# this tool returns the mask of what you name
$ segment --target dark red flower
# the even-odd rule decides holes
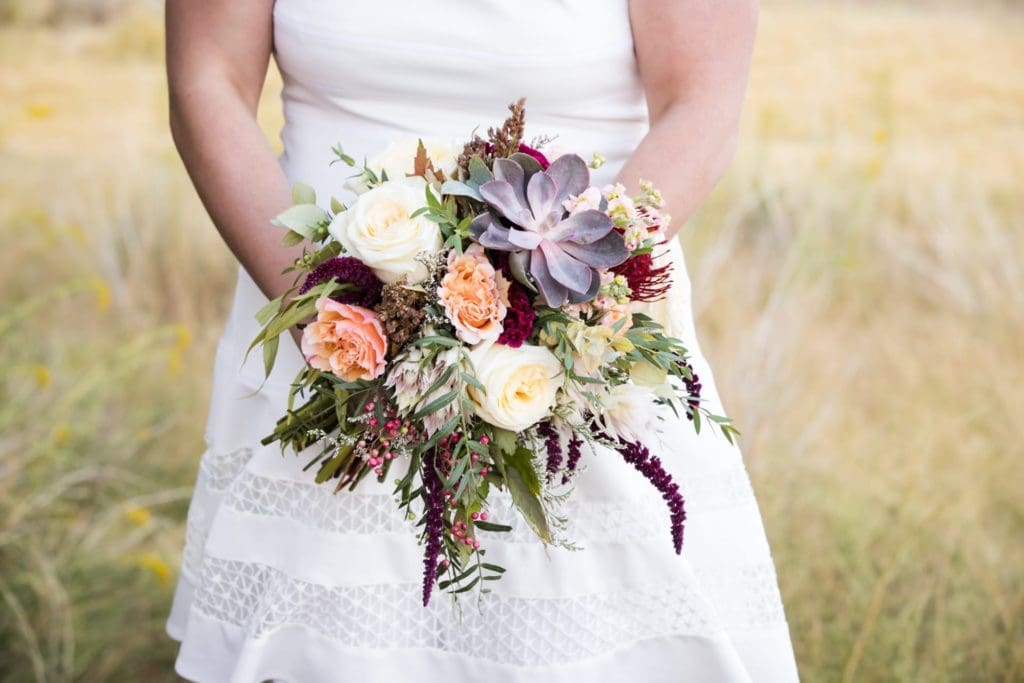
[[[365,264],[355,258],[346,256],[329,259],[315,267],[306,278],[299,290],[298,294],[304,294],[314,287],[332,278],[336,278],[338,282],[354,285],[357,289],[334,294],[331,298],[341,303],[350,304],[371,308],[380,302],[383,284]]]
[[[665,469],[658,457],[651,454],[648,448],[639,443],[620,440],[617,449],[625,461],[630,464],[646,478],[661,494],[669,509],[672,539],[675,552],[680,555],[682,549],[686,516],[684,499],[672,477]]]
[[[499,337],[497,342],[517,349],[531,336],[536,318],[536,313],[533,307],[528,294],[524,287],[517,283],[512,283],[509,290],[509,304],[503,324],[503,331]]]
[[[544,171],[550,166],[550,163],[544,154],[538,150],[524,144],[520,143],[518,147],[518,151],[528,155],[535,159],[541,166]]]
[[[651,302],[663,298],[667,293],[672,283],[671,274],[672,266],[671,261],[662,266],[655,266],[653,256],[649,253],[631,257],[619,265],[612,268],[612,272],[625,277],[632,292],[631,299],[636,301]]]
[[[550,165],[550,163],[546,156],[540,151],[527,145],[519,143],[517,151],[525,154],[535,159],[540,165],[543,170],[547,170]],[[487,143],[486,148],[488,154],[493,154],[495,149],[493,143]]]

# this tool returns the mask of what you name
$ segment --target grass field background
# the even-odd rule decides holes
[[[740,151],[732,171],[682,236],[694,284],[698,326],[725,402],[744,434],[743,444],[773,548],[801,671],[805,681],[1024,681],[1024,132],[1024,15],[1011,4],[766,2]],[[200,454],[214,344],[231,295],[232,261],[195,198],[167,135],[160,18],[151,7],[100,2],[92,15],[73,3],[3,2],[0,8],[0,344],[0,682],[170,680],[175,646],[161,631],[178,566],[187,501]],[[277,78],[271,76],[261,116],[272,139],[280,123]]]

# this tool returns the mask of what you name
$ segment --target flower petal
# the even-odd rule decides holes
[[[530,266],[530,273],[539,291],[539,295],[545,304],[552,307],[558,307],[565,303],[568,293],[568,289],[555,280],[548,269],[543,250],[536,250],[531,253]]]
[[[507,240],[510,230],[499,223],[492,213],[486,212],[477,216],[470,224],[470,233],[478,243],[487,248],[505,251],[512,251],[518,248]]]
[[[493,169],[495,179],[506,181],[511,185],[520,204],[524,207],[528,205],[527,199],[525,193],[526,181],[525,170],[520,164],[513,160],[502,158],[494,160]]]
[[[545,173],[536,173],[531,177],[527,186],[527,198],[535,223],[540,224],[545,223],[554,208],[558,208],[558,214],[553,217],[552,224],[561,216],[563,210],[560,204],[555,202],[557,187],[554,181]]]
[[[568,197],[578,195],[584,192],[589,184],[590,178],[589,170],[584,160],[576,154],[565,154],[554,160],[545,172],[555,183],[557,187],[556,203],[560,206]]]
[[[526,226],[533,225],[532,216],[527,206],[520,202],[515,190],[509,182],[502,180],[492,180],[480,186],[479,191],[481,195],[487,203],[496,209],[509,220],[516,225]]]
[[[512,229],[508,231],[508,241],[512,244],[521,249],[530,250],[536,249],[544,238],[537,232]]]
[[[614,228],[611,218],[601,211],[589,209],[574,214],[568,217],[547,233],[547,238],[557,242],[571,241],[583,245],[589,244],[602,238]]]
[[[485,232],[492,223],[498,223],[493,213],[486,211],[478,215],[473,219],[469,227],[470,234],[475,238],[477,238]]]
[[[565,252],[556,244],[545,239],[540,245],[540,249],[543,253],[546,260],[546,266],[554,279],[569,289],[578,292],[585,292],[589,289],[592,279],[590,267]]]
[[[590,285],[586,292],[581,293],[569,290],[569,303],[582,303],[593,300],[596,297],[601,285],[601,277],[597,270],[591,269],[591,273],[592,277]]]
[[[602,238],[590,244],[580,245],[570,242],[563,242],[558,245],[566,252],[591,267],[605,269],[614,267],[626,261],[630,254],[624,243],[622,236],[617,231],[612,230]]]

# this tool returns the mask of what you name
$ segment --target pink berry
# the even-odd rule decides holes
[[[473,520],[477,520],[479,517],[479,513],[475,512],[471,513],[471,519]]]
[[[480,520],[485,521],[487,520],[488,516],[487,512],[481,512],[479,516]]]
[[[474,549],[478,549],[480,548],[480,544],[479,541],[474,540],[473,543],[473,545]]]
[[[490,439],[487,435],[483,435],[480,439],[480,443],[486,446],[490,443]]]

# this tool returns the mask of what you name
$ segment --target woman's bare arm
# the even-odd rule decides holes
[[[167,58],[170,105],[170,124],[175,143],[204,205],[231,250],[269,299],[287,290],[292,279],[280,273],[302,250],[282,247],[282,231],[270,225],[270,220],[291,204],[289,185],[257,123],[256,111],[272,49],[272,0],[167,0],[166,9]]]
[[[673,236],[704,200],[726,170],[735,152],[740,118],[757,26],[758,11],[757,0],[630,0],[630,15],[640,74],[645,89],[651,125],[647,135],[619,173],[619,181],[635,192],[640,178],[651,181],[663,192],[668,210],[674,217],[669,231]]]

